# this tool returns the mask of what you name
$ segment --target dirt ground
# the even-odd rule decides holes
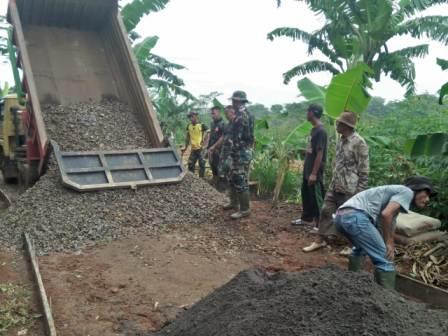
[[[252,216],[239,222],[227,220],[222,223],[209,223],[199,226],[177,228],[156,238],[141,235],[119,240],[107,246],[89,249],[77,254],[54,254],[40,258],[41,270],[52,305],[58,334],[63,336],[132,335],[159,329],[167,321],[174,318],[179,311],[188,307],[226,282],[240,271],[254,265],[261,266],[271,270],[298,270],[333,263],[344,265],[346,261],[328,248],[307,255],[300,250],[313,239],[313,235],[305,230],[292,228],[288,222],[298,214],[295,206],[285,205],[273,210],[268,202],[254,200]]]

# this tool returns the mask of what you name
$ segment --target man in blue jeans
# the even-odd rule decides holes
[[[396,219],[399,212],[407,213],[411,205],[417,208],[424,208],[429,201],[430,196],[434,196],[435,192],[431,182],[427,177],[415,176],[407,179],[404,185],[388,185],[369,189],[357,194],[346,202],[337,210],[335,220],[336,228],[351,241],[354,246],[349,261],[349,271],[360,271],[363,266],[364,256],[369,255],[375,267],[375,281],[386,288],[395,288],[394,247],[394,235]]]

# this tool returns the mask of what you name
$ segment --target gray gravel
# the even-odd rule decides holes
[[[182,183],[171,185],[143,187],[136,190],[125,189],[95,192],[81,193],[64,188],[59,181],[59,171],[51,157],[48,171],[35,185],[20,196],[15,204],[7,210],[0,220],[0,241],[3,245],[10,246],[21,244],[21,234],[25,231],[31,235],[40,254],[55,251],[78,250],[90,245],[113,240],[135,232],[155,233],[172,225],[192,225],[207,221],[218,220],[219,213],[218,208],[224,197],[204,181],[188,173]],[[139,122],[126,106],[118,102],[107,101],[100,105],[80,104],[67,107],[55,106],[46,106],[44,118],[50,137],[59,143],[64,150],[122,149],[129,148],[147,147],[147,139]]]

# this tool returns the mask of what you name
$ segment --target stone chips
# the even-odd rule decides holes
[[[31,235],[40,254],[53,251],[76,250],[100,242],[106,242],[136,232],[154,233],[170,225],[192,225],[209,220],[213,220],[223,196],[217,192],[204,181],[192,175],[188,174],[180,184],[144,187],[134,190],[126,189],[81,193],[64,188],[59,181],[59,173],[55,160],[51,158],[47,173],[31,188],[21,195],[15,204],[8,209],[0,219],[0,243],[7,246],[22,244],[22,232],[27,232]],[[99,104],[85,103],[68,106],[44,106],[44,117],[49,137],[57,142],[66,151],[127,149],[148,147],[148,142],[143,128],[135,116],[126,105],[116,101],[108,100]]]

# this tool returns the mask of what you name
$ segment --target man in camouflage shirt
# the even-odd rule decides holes
[[[212,173],[213,178],[212,183],[216,188],[219,188],[219,163],[220,157],[218,148],[220,147],[216,145],[219,140],[223,135],[223,131],[225,125],[221,115],[220,107],[215,106],[211,109],[211,113],[212,121],[210,127],[210,131],[207,148],[209,162]]]
[[[232,163],[231,152],[232,154],[232,143],[231,134],[232,122],[235,117],[235,112],[234,107],[230,105],[225,108],[225,115],[228,123],[224,125],[223,129],[223,133],[216,143],[209,149],[214,153],[216,152],[219,156],[218,174],[219,178],[218,191],[224,191],[229,189],[230,183]]]
[[[368,147],[365,141],[355,130],[357,117],[353,112],[343,112],[336,122],[336,127],[337,131],[341,136],[337,144],[336,151],[336,155],[333,167],[333,174],[329,189],[325,196],[324,203],[321,212],[318,229],[319,235],[319,239],[303,249],[306,252],[311,252],[327,245],[328,239],[337,235],[337,230],[332,219],[333,215],[340,206],[357,193],[368,188],[369,162],[369,158]]]
[[[231,186],[230,191],[230,203],[223,208],[239,210],[231,215],[231,219],[239,219],[250,215],[250,200],[249,185],[248,181],[249,177],[249,169],[252,158],[252,149],[254,142],[254,120],[247,110],[245,104],[248,104],[246,93],[242,91],[235,91],[231,98],[233,107],[236,113],[229,130],[229,135],[232,146],[232,150],[231,154],[232,162],[231,177],[230,182]]]

